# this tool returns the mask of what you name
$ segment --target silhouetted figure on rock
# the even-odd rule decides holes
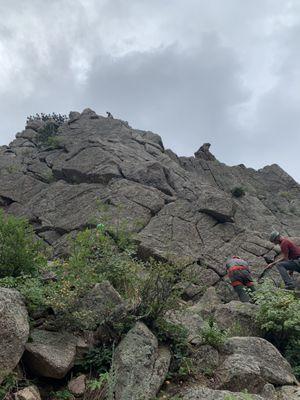
[[[109,112],[107,110],[106,115],[107,113],[107,118],[112,119],[113,119],[113,115]]]

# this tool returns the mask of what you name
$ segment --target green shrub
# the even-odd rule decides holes
[[[150,325],[155,321],[164,315],[168,311],[177,307],[178,300],[182,291],[183,290],[177,288],[176,285],[180,279],[180,275],[182,271],[182,267],[175,265],[171,265],[167,263],[161,262],[152,259],[145,263],[146,272],[144,278],[141,283],[140,291],[139,295],[140,299],[140,305],[138,311],[138,315],[142,316],[145,321]]]
[[[263,331],[271,337],[277,346],[282,349],[287,340],[298,339],[300,323],[300,301],[292,291],[288,291],[275,288],[271,283],[267,282],[260,286],[255,293],[255,298],[256,302],[259,306],[259,311],[256,316],[256,319]]]
[[[246,193],[245,189],[242,187],[237,186],[235,187],[231,190],[231,193],[234,197],[238,198],[243,197]]]
[[[34,276],[26,275],[14,278],[10,277],[2,278],[0,282],[3,286],[17,288],[25,297],[29,310],[34,311],[41,308],[54,310],[56,328],[62,327],[72,330],[96,329],[98,321],[92,311],[80,309],[79,305],[82,297],[96,284],[108,280],[121,295],[135,306],[131,314],[115,323],[113,328],[117,337],[128,331],[137,319],[142,320],[151,325],[167,311],[176,306],[180,291],[174,288],[180,273],[178,267],[155,261],[143,262],[137,260],[134,256],[131,245],[124,246],[124,240],[120,249],[116,240],[103,230],[87,229],[79,233],[72,246],[73,250],[71,255],[67,261],[58,261],[51,266],[47,266],[47,272],[52,270],[55,274],[57,280],[45,282],[38,274]]]
[[[168,374],[169,379],[181,380],[189,376],[192,372],[192,364],[189,356],[190,354],[190,350],[187,338],[188,338],[188,334],[187,330],[183,327],[170,323],[163,319],[157,319],[154,324],[152,328],[160,343],[162,343],[168,346],[171,352],[171,361]]]
[[[45,295],[46,295],[45,286],[39,277],[34,276],[23,275],[15,278],[11,277],[0,278],[0,286],[4,287],[17,289],[24,296],[26,303],[27,308],[30,313],[42,308],[46,308],[47,305]]]
[[[206,322],[203,328],[201,329],[200,334],[202,341],[203,344],[206,344],[212,346],[216,348],[220,347],[226,340],[228,337],[228,333],[225,329],[220,329],[216,323],[211,319],[210,320]]]
[[[87,382],[87,386],[90,391],[96,391],[100,389],[102,389],[105,384],[109,383],[110,379],[110,375],[109,372],[105,372],[100,374],[98,379],[91,379]]]
[[[273,343],[278,348],[291,364],[294,370],[295,375],[300,377],[300,304],[300,299],[297,298],[295,293],[291,291],[282,290],[274,287],[270,282],[266,282],[258,288],[255,294],[256,303],[260,306],[257,314],[256,319],[262,329],[265,333],[265,337]]]
[[[65,390],[54,391],[50,393],[51,397],[51,399],[60,400],[69,400],[74,399],[74,397],[71,392],[67,389],[63,389]]]
[[[102,343],[100,347],[96,347],[89,350],[89,351],[83,358],[76,361],[76,369],[83,372],[87,372],[91,374],[96,374],[98,375],[107,373],[110,369],[112,360],[113,352],[113,344],[108,344]]]
[[[7,375],[4,378],[0,386],[0,400],[10,400],[15,398],[14,393],[19,390],[21,390],[26,387],[30,386],[31,382],[27,379],[23,379],[19,378],[17,373],[13,372],[12,372]]]
[[[0,278],[10,276],[30,275],[35,273],[39,267],[45,263],[45,259],[41,255],[42,246],[41,241],[37,241],[34,235],[33,229],[25,219],[17,218],[11,215],[5,215],[1,209],[0,212]]]
[[[41,121],[45,123],[38,131],[37,140],[40,147],[45,146],[49,147],[53,149],[60,147],[59,140],[57,136],[58,129],[62,124],[68,120],[67,116],[60,114],[55,113],[47,114],[42,113],[27,117],[27,123],[31,121]]]
[[[31,115],[27,117],[26,121],[28,124],[28,122],[37,120],[45,122],[50,121],[54,121],[57,125],[61,125],[68,120],[68,117],[65,115],[53,112],[52,114],[38,113],[34,114],[36,115]]]
[[[299,337],[296,339],[289,340],[285,351],[285,356],[287,359],[291,364],[293,368],[294,373],[298,380],[300,377],[300,335],[299,333]]]
[[[40,146],[50,146],[51,148],[51,142],[54,138],[56,136],[57,132],[58,125],[54,122],[47,122],[45,126],[44,127],[39,129],[39,132],[37,136],[37,140]]]
[[[16,387],[18,383],[17,375],[13,373],[9,374],[4,378],[4,379],[0,387],[0,400],[8,399],[11,395],[12,396],[13,391]]]
[[[52,136],[50,135],[46,142],[46,144],[49,148],[54,149],[58,149],[62,147],[61,143],[61,139],[57,136],[53,135]]]
[[[132,256],[133,251],[130,242],[126,247],[123,241],[120,248],[118,241],[102,230],[94,230],[87,229],[79,233],[74,243],[72,253],[69,262],[71,269],[80,272],[83,268],[87,268],[92,273],[103,280],[108,280],[120,294],[127,298],[132,298],[137,294],[138,280],[138,275],[142,268],[140,263]]]

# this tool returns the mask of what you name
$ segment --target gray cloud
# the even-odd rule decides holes
[[[12,0],[8,3],[0,1],[1,24],[0,29],[0,144],[7,144],[23,126],[27,115],[39,112],[66,112],[91,107],[101,114],[108,110],[137,128],[153,130],[161,135],[166,145],[181,155],[191,155],[206,140],[213,144],[212,150],[219,159],[230,164],[244,163],[255,168],[277,162],[299,181],[298,160],[300,115],[299,111],[300,57],[299,47],[300,21],[300,4],[296,0],[288,1],[254,0],[248,3],[237,0],[188,0],[184,2],[180,0],[130,0],[56,0],[50,2]]]

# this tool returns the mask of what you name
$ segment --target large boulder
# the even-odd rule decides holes
[[[183,296],[188,299],[192,299],[194,301],[199,299],[204,293],[207,288],[217,283],[221,279],[218,273],[212,269],[194,262],[193,264],[189,266],[185,269],[186,283],[185,283]]]
[[[29,334],[29,329],[28,314],[21,295],[18,291],[0,287],[0,292],[0,383],[2,382],[3,378],[15,368],[23,354]]]
[[[143,323],[137,323],[128,333],[118,346],[113,357],[112,368],[114,378],[113,380],[112,389],[115,400],[147,400],[155,397],[167,374],[171,356],[169,350],[164,347],[159,347],[156,337],[153,334]]]
[[[199,336],[200,332],[204,325],[204,322],[200,315],[198,314],[190,308],[188,308],[181,310],[169,311],[165,317],[166,321],[170,323],[178,326],[186,330],[187,334],[187,341],[193,344],[197,344],[201,341]]]
[[[276,386],[283,385],[292,385],[296,383],[296,379],[292,372],[292,368],[287,361],[272,344],[264,339],[256,337],[234,337],[227,340],[223,349],[225,356],[223,363],[217,368],[216,375],[219,389],[224,389],[236,391],[241,391],[245,389],[252,393],[260,393],[266,383],[270,383]]]
[[[226,304],[221,304],[217,306],[214,314],[214,318],[219,327],[225,329],[229,330],[233,336],[261,336],[261,331],[258,325],[255,321],[255,315],[258,309],[258,305],[247,303],[242,303],[239,301],[232,301]]]
[[[30,336],[31,340],[26,345],[26,350],[24,354],[24,360],[27,365],[36,375],[49,378],[62,379],[69,371],[73,367],[76,354],[76,348],[77,340],[73,335],[66,333],[62,333],[39,330],[35,329]]]
[[[196,387],[191,388],[186,391],[181,398],[183,400],[240,400],[245,400],[245,393],[235,393],[228,391],[215,390],[204,387]],[[258,395],[252,395],[250,400],[266,400],[265,398]]]
[[[105,281],[97,284],[79,300],[78,308],[77,308],[79,312],[85,312],[89,314],[89,317],[93,319],[95,325],[101,325],[105,320],[114,315],[118,311],[122,312],[126,307],[125,303],[119,294],[108,281]]]
[[[214,218],[220,223],[229,222],[234,222],[235,205],[234,204],[231,196],[211,186],[207,186],[201,193],[198,200],[196,204],[200,211],[212,216]]]
[[[220,358],[219,353],[217,349],[209,345],[202,345],[196,347],[193,351],[191,357],[193,367],[193,371],[207,375],[212,375],[218,366],[220,362]]]
[[[278,400],[299,400],[300,398],[300,387],[298,386],[282,386],[278,391]]]

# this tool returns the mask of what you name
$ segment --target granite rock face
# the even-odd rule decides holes
[[[214,314],[214,319],[220,328],[229,330],[231,332],[235,335],[244,336],[262,336],[262,333],[255,321],[255,316],[258,309],[258,305],[247,303],[242,303],[239,301],[231,301],[230,303],[218,305]]]
[[[242,165],[230,167],[219,162],[210,151],[208,142],[199,148],[194,157],[178,157],[170,150],[165,150],[161,138],[152,132],[133,129],[125,121],[99,116],[89,108],[80,113],[71,112],[68,120],[59,126],[54,145],[38,142],[46,123],[37,120],[29,121],[24,131],[20,132],[9,146],[0,146],[0,206],[8,212],[28,217],[32,223],[38,235],[60,252],[66,249],[66,236],[93,224],[103,218],[103,212],[98,209],[98,202],[108,205],[108,212],[114,223],[125,221],[129,229],[138,233],[140,255],[179,260],[188,264],[201,261],[212,265],[216,273],[222,278],[221,267],[226,257],[237,253],[255,265],[259,274],[266,258],[274,256],[273,247],[268,241],[268,233],[275,228],[290,236],[300,236],[300,186],[277,165],[271,165],[257,171]],[[232,188],[243,186],[246,192],[245,196],[236,198],[231,195]]]
[[[272,344],[264,339],[257,337],[231,337],[224,345],[223,351],[226,355],[223,362],[219,366],[216,372],[218,382],[218,388],[236,391],[241,391],[246,389],[251,393],[259,393],[263,390],[264,386],[268,383],[278,386],[296,384],[296,379],[292,372],[292,368],[287,361]]]

